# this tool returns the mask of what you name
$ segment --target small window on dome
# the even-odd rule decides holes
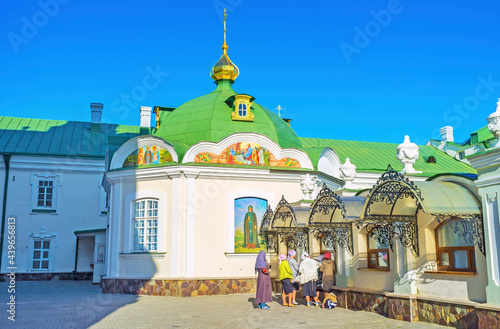
[[[239,109],[238,113],[240,117],[245,117],[247,114],[247,105],[245,104],[239,104],[238,111]]]
[[[251,110],[252,110],[252,102],[254,98],[252,96],[244,94],[237,94],[232,96],[228,99],[229,103],[227,104],[232,104],[233,107],[232,118],[233,121],[253,121],[254,115]]]
[[[433,156],[429,156],[426,161],[428,163],[436,163],[436,158]]]

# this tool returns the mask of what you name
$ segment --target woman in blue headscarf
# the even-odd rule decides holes
[[[255,269],[258,274],[257,280],[256,297],[256,303],[258,303],[260,309],[267,310],[271,308],[265,304],[272,301],[272,289],[270,275],[270,271],[267,264],[266,259],[265,260],[266,255],[265,251],[261,250],[258,255],[256,260]]]

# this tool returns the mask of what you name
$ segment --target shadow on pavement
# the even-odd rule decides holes
[[[102,294],[100,286],[92,285],[92,281],[21,281],[16,283],[15,294],[15,322],[8,319],[8,312],[3,311],[0,317],[0,328],[87,328],[91,326],[118,309],[130,304],[135,303],[137,299],[137,295],[111,294]],[[5,306],[10,296],[7,282],[0,282],[0,303]]]

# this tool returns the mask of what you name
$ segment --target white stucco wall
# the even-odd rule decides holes
[[[74,268],[76,245],[75,231],[106,228],[107,220],[105,215],[101,215],[100,202],[100,177],[104,170],[104,161],[100,159],[81,159],[26,156],[12,156],[8,190],[8,199],[6,213],[7,217],[16,217],[16,259],[17,273],[73,272]],[[51,213],[33,212],[32,197],[32,180],[34,174],[39,175],[57,176],[60,185],[57,192],[57,212]],[[53,236],[49,270],[32,270],[30,262],[32,255],[32,249],[30,235],[37,237],[43,228],[46,236]],[[1,272],[6,273],[7,258],[6,257],[7,239],[5,239]],[[0,173],[1,179],[3,180],[4,173]]]

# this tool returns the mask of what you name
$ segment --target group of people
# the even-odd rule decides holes
[[[310,258],[310,255],[306,252],[302,252],[300,267],[296,259],[296,252],[289,249],[288,256],[282,253],[279,257],[279,278],[282,284],[282,296],[283,306],[294,307],[299,304],[296,301],[296,294],[302,284],[302,294],[306,299],[307,307],[313,306],[325,308],[332,308],[336,306],[336,297],[332,292],[335,282],[336,266],[334,260],[331,259],[331,254],[327,252],[323,255],[318,256],[316,260]],[[258,274],[257,281],[256,301],[261,309],[266,310],[271,308],[266,304],[272,301],[272,289],[270,275],[270,268],[265,260],[266,252],[261,250],[257,257],[255,269]],[[322,304],[319,300],[320,292],[325,292],[325,297]]]

